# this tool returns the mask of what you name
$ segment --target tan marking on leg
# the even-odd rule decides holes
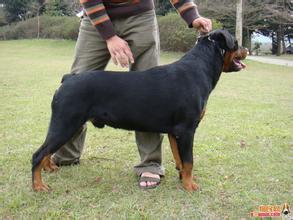
[[[51,154],[49,155],[44,158],[44,162],[43,169],[48,172],[53,172],[58,170],[59,168],[54,162],[52,159]]]
[[[194,182],[193,181],[192,171],[193,165],[192,163],[183,163],[182,172],[182,177],[183,187],[188,191],[194,191],[198,189],[200,187]]]
[[[48,159],[48,156],[50,159],[50,155],[48,155],[44,157],[40,163],[35,169],[33,173],[33,187],[34,191],[38,192],[43,191],[49,192],[48,191],[50,190],[49,186],[44,183],[43,183],[41,174],[42,170],[44,167],[44,165]]]
[[[176,165],[176,169],[179,170],[180,173],[182,169],[182,164],[181,159],[179,153],[177,142],[175,138],[175,137],[170,134],[168,134],[168,136],[171,148],[173,155]]]
[[[201,113],[200,118],[200,122],[202,120],[204,116],[206,111],[206,107],[205,106]]]

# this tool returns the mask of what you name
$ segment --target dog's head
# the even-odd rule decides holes
[[[247,66],[240,61],[245,59],[247,55],[248,51],[246,48],[240,47],[239,48],[237,40],[228,32],[229,31],[223,29],[224,30],[218,30],[214,31],[209,34],[209,39],[210,39],[216,42],[216,43],[222,51],[223,49],[224,58],[223,71],[226,72],[234,72],[239,71]]]

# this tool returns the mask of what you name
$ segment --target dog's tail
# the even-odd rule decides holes
[[[71,74],[67,74],[63,75],[61,82],[62,83],[66,80],[72,77],[73,76],[77,74],[75,73],[69,73]]]

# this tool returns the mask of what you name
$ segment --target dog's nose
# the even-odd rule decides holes
[[[245,59],[248,54],[249,56],[249,52],[247,48],[243,47],[241,47],[240,50],[240,55],[241,59]]]

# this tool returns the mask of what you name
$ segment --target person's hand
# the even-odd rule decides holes
[[[202,33],[207,33],[211,31],[212,29],[212,23],[210,19],[202,17],[200,17],[198,18],[194,20],[193,19],[192,26]]]
[[[134,63],[134,60],[133,55],[128,45],[128,43],[116,35],[106,40],[106,41],[108,49],[111,55],[111,57],[115,65],[121,64],[119,65],[122,67],[129,67],[129,63]]]

